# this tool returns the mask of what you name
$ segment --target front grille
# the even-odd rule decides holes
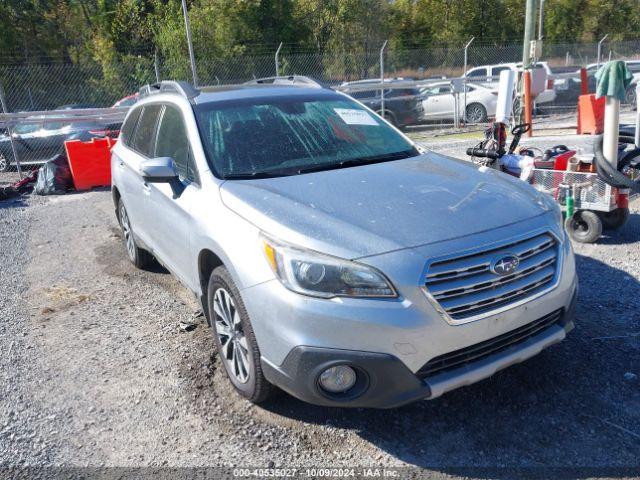
[[[544,317],[524,326],[483,342],[452,352],[436,357],[425,364],[416,374],[421,379],[427,378],[443,372],[462,367],[467,364],[517,345],[538,334],[555,324],[559,324],[562,318],[563,310],[559,309]]]
[[[426,276],[425,287],[430,295],[451,319],[461,321],[478,315],[487,314],[496,309],[526,298],[547,289],[553,282],[556,275],[558,255],[558,243],[552,235],[544,233],[536,236],[481,252],[435,262],[430,265]],[[515,271],[508,275],[501,276],[491,271],[492,262],[507,255],[516,256],[520,262]]]

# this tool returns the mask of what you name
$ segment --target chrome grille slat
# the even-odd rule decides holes
[[[528,258],[521,263],[516,273],[508,276],[499,277],[490,272],[474,277],[474,284],[468,284],[467,279],[451,281],[443,285],[438,285],[439,288],[430,288],[431,293],[437,300],[479,291],[501,285],[503,285],[534,272],[556,261],[556,256],[554,252],[549,251],[542,255]],[[456,291],[464,288],[464,291],[458,292]]]
[[[555,268],[548,266],[530,275],[513,282],[492,290],[491,292],[482,291],[468,295],[462,299],[456,298],[440,301],[440,303],[445,309],[449,309],[455,311],[459,311],[481,305],[486,306],[525,291],[530,285],[539,283],[549,277],[552,277],[555,272]],[[486,294],[490,294],[488,298]]]
[[[558,254],[558,243],[551,234],[545,233],[517,242],[513,242],[484,251],[444,260],[435,261],[430,265],[426,275],[425,286],[431,297],[452,320],[460,320],[485,313],[490,314],[491,310],[518,301],[546,288],[556,276]],[[507,255],[516,255],[521,262],[515,271],[508,275],[500,276],[489,269],[493,261]]]
[[[431,265],[427,274],[427,283],[449,279],[448,277],[459,278],[460,274],[466,273],[471,274],[478,273],[477,271],[467,272],[471,269],[486,267],[483,271],[488,269],[492,259],[496,256],[503,254],[511,254],[524,257],[537,249],[541,249],[549,246],[549,242],[553,243],[553,239],[546,235],[536,237],[523,242],[509,244],[501,247],[443,262],[435,262]]]

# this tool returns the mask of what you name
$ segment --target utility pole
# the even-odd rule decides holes
[[[523,57],[522,62],[524,71],[531,67],[531,41],[533,40],[536,20],[536,8],[537,0],[526,0],[526,13],[524,37],[523,48]]]
[[[535,29],[537,0],[526,0],[526,10],[525,27],[523,43],[522,75],[520,83],[521,87],[520,98],[520,103],[524,108],[524,122],[531,124],[532,120],[531,75],[531,47]],[[530,128],[527,136],[531,136],[532,133]]]
[[[540,0],[539,14],[538,35],[538,41],[542,41],[544,37],[544,10],[545,0]]]
[[[198,88],[198,79],[195,61],[191,32],[190,24],[186,2],[186,0],[182,0],[182,5],[185,23],[186,34],[187,38],[189,54],[192,72],[193,80],[194,87]]]

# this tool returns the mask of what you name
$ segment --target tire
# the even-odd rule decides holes
[[[273,396],[276,388],[267,381],[263,374],[260,360],[260,352],[253,331],[249,317],[239,292],[232,279],[225,267],[217,267],[212,273],[209,280],[207,295],[208,309],[218,353],[228,378],[235,389],[240,395],[255,404],[263,403]]]
[[[599,216],[605,230],[614,230],[619,228],[626,224],[630,216],[629,208],[619,208],[610,212],[599,212]]]
[[[636,94],[635,85],[631,85],[631,87],[626,90],[624,103],[633,106],[635,109],[636,105]]]
[[[8,159],[2,154],[0,152],[0,173],[3,173],[9,171],[10,167],[10,163]]]
[[[573,217],[565,219],[565,227],[571,239],[580,243],[594,243],[602,236],[603,224],[598,215],[594,212],[586,210],[575,211]]]
[[[487,122],[488,118],[487,111],[485,107],[479,103],[473,103],[466,106],[466,119],[467,123],[483,123]]]
[[[136,244],[130,220],[122,199],[119,199],[118,206],[118,219],[123,234],[123,238],[128,257],[135,267],[140,269],[144,269],[150,265],[153,261],[153,256],[147,251],[141,248]]]

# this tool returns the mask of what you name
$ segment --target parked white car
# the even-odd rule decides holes
[[[522,71],[522,63],[504,63],[500,64],[479,66],[469,69],[466,73],[467,78],[474,83],[479,84],[491,89],[496,89],[498,85],[498,80],[500,73],[504,70],[510,70],[517,72]],[[546,62],[538,62],[534,68],[545,68],[547,75],[547,80],[546,89],[536,97],[535,102],[538,104],[555,101],[556,95],[551,69]]]
[[[446,81],[420,90],[425,99],[422,101],[423,111],[423,119],[428,120],[453,120],[455,109],[455,99],[452,91],[450,82]],[[468,123],[480,123],[485,122],[491,117],[495,116],[497,100],[497,91],[479,85],[471,84],[467,84],[466,105],[466,115]],[[458,113],[460,118],[463,118],[465,109],[464,104],[464,93],[459,94]]]

